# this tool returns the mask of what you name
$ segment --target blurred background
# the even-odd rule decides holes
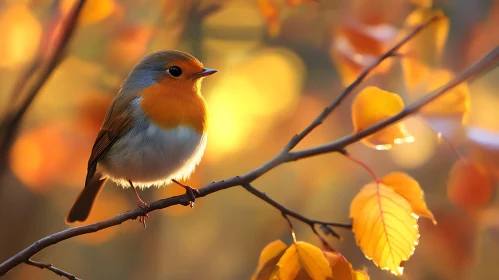
[[[219,69],[219,73],[204,80],[203,92],[209,107],[211,123],[205,156],[188,184],[200,188],[208,183],[248,172],[274,156],[293,135],[305,127],[334,99],[359,71],[390,46],[407,25],[406,18],[417,8],[414,3],[423,1],[395,0],[314,1],[206,0],[87,0],[66,55],[40,92],[24,119],[22,129],[9,154],[7,170],[2,171],[0,187],[0,262],[5,260],[33,242],[49,234],[69,228],[64,218],[84,183],[88,156],[108,106],[133,65],[146,53],[164,49],[179,49],[197,56],[207,67]],[[53,264],[84,279],[249,279],[256,268],[260,252],[269,242],[279,238],[289,245],[291,238],[286,222],[277,211],[238,186],[197,200],[195,208],[177,206],[151,213],[146,230],[137,221],[129,221],[119,226],[65,241],[46,249],[34,256],[34,260]],[[435,226],[427,219],[419,219],[420,241],[414,254],[406,264],[403,279],[492,279],[499,274],[499,206],[494,195],[496,186],[485,187],[473,186],[474,203],[449,200],[447,185],[451,168],[459,158],[451,147],[417,117],[406,120],[407,130],[417,139],[414,143],[397,146],[389,151],[378,151],[359,143],[347,147],[352,156],[365,162],[381,177],[392,171],[405,171],[421,183],[429,207],[439,223]],[[254,185],[284,205],[309,217],[330,221],[349,223],[349,206],[354,195],[372,179],[365,170],[340,155],[328,154],[280,166],[256,181]],[[11,104],[24,98],[10,95],[15,83],[38,53],[42,42],[58,35],[62,22],[75,0],[0,0],[0,114],[5,114]],[[438,59],[428,59],[454,72],[461,71],[498,45],[499,1],[435,0],[432,7],[442,10],[449,19],[450,28]],[[499,162],[499,70],[494,70],[469,84],[471,95],[471,110],[466,127],[445,136],[465,155],[479,160],[490,178],[497,178]],[[301,149],[329,142],[352,132],[351,109],[353,93],[329,118],[296,148]],[[87,224],[111,217],[135,207],[135,196],[109,182],[101,194]],[[396,279],[391,274],[380,270],[364,257],[350,231],[337,230],[345,240],[327,239],[358,269],[367,269],[371,279]],[[358,90],[367,85],[375,85],[400,94],[408,103],[411,98],[405,89],[399,58],[392,58],[368,78]],[[60,279],[54,273],[21,264],[6,275],[5,279]],[[147,202],[183,193],[183,188],[172,187],[144,190],[139,194]],[[295,222],[297,238],[319,245],[319,241],[307,227]],[[40,53],[49,52],[53,45],[48,44]]]

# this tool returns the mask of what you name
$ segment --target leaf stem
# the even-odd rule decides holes
[[[374,171],[365,163],[359,160],[348,154],[342,153],[344,156],[357,164],[367,171],[372,177],[375,181],[377,183],[381,182],[380,181],[380,180],[376,175]]]

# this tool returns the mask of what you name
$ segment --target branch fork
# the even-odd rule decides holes
[[[330,247],[322,236],[318,233],[317,226],[326,235],[339,236],[333,228],[352,229],[352,224],[334,223],[311,219],[289,209],[272,199],[264,193],[255,188],[251,183],[274,168],[282,164],[310,157],[333,152],[338,152],[347,156],[346,147],[367,137],[388,126],[393,124],[410,115],[415,113],[422,107],[462,82],[488,70],[499,62],[499,47],[495,49],[485,57],[467,70],[439,89],[407,107],[403,111],[396,115],[372,126],[356,134],[347,136],[323,145],[297,151],[292,151],[307,135],[323,122],[368,75],[371,71],[387,58],[397,56],[399,48],[424,29],[441,18],[437,16],[416,28],[397,44],[381,56],[362,72],[353,83],[346,88],[312,123],[299,133],[293,136],[280,152],[273,158],[259,167],[243,175],[230,178],[209,184],[193,194],[197,198],[204,197],[212,193],[237,186],[241,186],[247,191],[278,210],[288,222],[294,239],[295,238],[290,217],[309,225],[312,230],[326,247]],[[7,260],[0,264],[0,276],[4,275],[12,269],[22,263],[49,270],[68,279],[79,279],[73,275],[56,268],[50,264],[45,264],[33,261],[30,258],[42,250],[57,243],[77,236],[91,233],[115,226],[153,211],[166,208],[175,205],[189,205],[191,200],[188,194],[184,194],[159,200],[151,203],[146,207],[128,211],[106,220],[91,224],[64,230],[45,237],[35,242]],[[67,24],[75,24],[79,10],[75,9],[72,20]],[[16,118],[17,124],[10,124],[16,128],[25,110],[17,112],[20,117]],[[55,54],[51,63],[55,66],[60,55]],[[27,108],[34,98],[30,98],[21,108]],[[37,92],[41,86],[34,88],[29,92]],[[64,45],[57,49],[61,54]],[[72,32],[68,32],[64,34],[69,37]],[[84,1],[80,0],[80,8]],[[61,41],[66,42],[67,38]]]

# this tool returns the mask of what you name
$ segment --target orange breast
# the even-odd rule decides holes
[[[141,106],[146,115],[157,125],[165,130],[174,128],[180,125],[193,128],[200,134],[206,132],[207,128],[207,113],[206,104],[202,96],[197,92],[195,88],[189,87],[185,87],[181,84],[166,85],[159,83],[148,87],[141,91],[142,97]]]

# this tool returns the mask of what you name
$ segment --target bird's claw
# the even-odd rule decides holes
[[[137,206],[142,209],[143,212],[141,216],[138,217],[138,221],[143,224],[143,227],[146,228],[146,218],[150,217],[149,216],[146,209],[147,209],[148,205],[144,201],[140,200],[138,201],[137,202]]]
[[[199,197],[200,193],[197,189],[196,189],[189,186],[186,186],[186,193],[189,197],[190,198],[189,205],[191,208],[195,208],[194,207],[196,196],[197,194]]]

